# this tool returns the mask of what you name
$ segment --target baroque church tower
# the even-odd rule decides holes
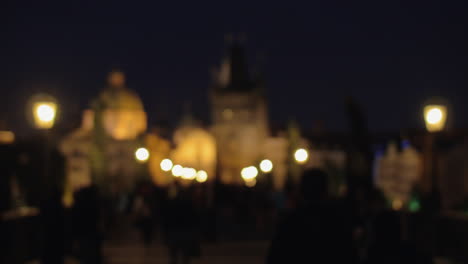
[[[242,183],[242,179],[240,175],[241,169],[247,166],[257,165],[259,161],[263,158],[263,154],[265,140],[269,136],[266,101],[263,92],[263,82],[259,78],[255,78],[250,74],[244,52],[243,46],[237,42],[233,42],[230,47],[220,67],[214,73],[214,77],[213,84],[211,88],[211,99],[213,130],[217,143],[217,149],[220,178],[223,183]]]

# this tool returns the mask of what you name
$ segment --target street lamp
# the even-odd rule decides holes
[[[296,150],[294,154],[295,161],[300,164],[303,164],[307,162],[308,158],[309,155],[307,150],[302,148],[300,148]]]
[[[436,132],[440,131],[444,129],[447,115],[447,107],[443,105],[437,104],[431,104],[424,107],[424,116],[426,127],[429,132]]]
[[[195,179],[197,175],[197,171],[193,168],[183,168],[182,173],[182,178],[187,180],[191,180]]]
[[[435,145],[436,139],[436,133],[441,131],[444,129],[447,117],[447,107],[443,104],[431,102],[424,107],[424,117],[426,128],[429,133],[426,138],[426,161],[427,159],[426,167],[427,179],[430,180],[431,194],[431,203],[436,210],[439,209],[440,201],[440,196],[438,188],[438,183],[436,149]]]
[[[171,170],[173,166],[173,164],[171,160],[169,159],[163,159],[160,164],[161,169],[166,172],[171,171]]]
[[[172,168],[171,172],[174,177],[178,177],[182,176],[183,171],[183,167],[180,165],[174,165]]]
[[[265,173],[267,173],[271,172],[273,168],[273,164],[270,160],[266,159],[265,159],[261,161],[259,165],[260,165],[260,170]]]
[[[53,101],[38,101],[33,103],[33,117],[35,126],[40,129],[49,129],[53,127],[55,121],[57,109],[57,104]]]
[[[247,181],[251,180],[256,178],[258,174],[258,172],[257,168],[253,166],[248,166],[250,167],[246,167],[241,170],[241,175],[244,180]]]
[[[42,180],[43,188],[47,190],[42,193],[47,196],[53,188],[60,188],[58,185],[60,180],[55,178],[53,173],[50,173],[50,166],[54,166],[57,165],[50,162],[52,150],[55,148],[55,144],[51,134],[51,129],[55,125],[58,109],[57,101],[51,96],[44,94],[38,94],[31,98],[28,104],[28,118],[31,118],[35,128],[41,130],[42,138],[41,138],[43,147],[42,160],[43,179]],[[65,185],[69,185],[68,179],[65,177]]]
[[[197,173],[196,178],[197,182],[202,183],[207,181],[208,175],[205,170],[199,170]]]
[[[141,147],[136,150],[135,155],[136,160],[141,163],[145,163],[149,158],[150,155],[148,149]]]

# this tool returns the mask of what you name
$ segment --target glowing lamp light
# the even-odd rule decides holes
[[[180,165],[174,165],[171,170],[172,174],[174,177],[178,177],[182,176],[183,172],[183,167]]]
[[[173,164],[171,160],[169,159],[163,159],[160,164],[161,169],[166,172],[171,171],[172,167],[173,169]]]
[[[49,129],[53,127],[56,115],[57,107],[57,105],[53,102],[37,102],[33,104],[33,114],[35,126],[40,129]]]
[[[206,182],[208,178],[208,174],[204,170],[200,170],[199,172],[198,170],[196,177],[196,181],[200,183]]]
[[[242,178],[246,181],[248,181],[256,178],[258,174],[258,172],[257,168],[253,166],[249,166],[242,169],[241,174]]]
[[[195,179],[197,175],[197,171],[195,169],[191,168],[183,168],[182,173],[182,178],[187,180],[191,180]]]
[[[397,199],[396,199],[395,200],[394,199],[392,203],[392,207],[394,210],[398,210],[402,209],[403,205],[403,202],[401,200]]]
[[[428,105],[424,107],[424,115],[426,127],[429,132],[435,132],[443,130],[445,125],[447,114],[447,109],[445,106],[441,105]]]
[[[260,162],[260,170],[265,173],[267,173],[271,172],[273,168],[273,164],[270,160],[266,159]]]
[[[142,147],[143,148],[138,148],[135,153],[135,157],[137,161],[142,163],[147,161],[148,160],[150,155],[148,150],[147,149]]]
[[[0,131],[0,144],[10,144],[14,142],[15,138],[15,134],[13,132],[9,131]]]
[[[294,157],[297,163],[302,164],[304,164],[308,159],[308,155],[309,157],[307,150],[300,148],[301,149],[297,149],[294,154]]]

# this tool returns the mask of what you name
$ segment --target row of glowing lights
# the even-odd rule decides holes
[[[252,187],[256,185],[256,178],[258,175],[258,169],[254,166],[250,166],[243,168],[241,171],[241,177],[244,179],[245,183],[248,187]],[[304,164],[308,159],[309,154],[308,153],[306,149],[300,148],[295,151],[294,156],[296,162],[300,164]],[[260,170],[264,173],[268,173],[272,171],[273,167],[273,163],[269,160],[265,159],[260,162],[259,166]]]
[[[200,183],[206,182],[208,178],[208,175],[206,171],[202,170],[197,170],[193,168],[188,167],[184,167],[180,165],[176,164],[174,165],[172,161],[169,159],[163,159],[160,164],[161,170],[168,172],[170,171],[174,177],[178,178],[179,177],[186,180],[195,180]]]
[[[160,164],[161,170],[167,172],[171,171],[172,175],[175,177],[180,177],[186,180],[195,180],[201,183],[206,182],[208,178],[207,172],[203,170],[198,171],[193,168],[186,167],[176,164],[175,166],[170,159],[163,159]],[[146,148],[138,148],[135,153],[135,158],[140,162],[145,162],[149,159],[150,153]]]
[[[174,177],[180,177],[187,180],[193,180],[195,179],[199,182],[205,182],[208,177],[206,171],[202,170],[197,171],[193,168],[186,167],[176,164],[175,166],[170,159],[163,159],[160,164],[161,169],[166,172],[170,171]],[[246,181],[247,185],[255,185],[255,179],[258,174],[258,169],[254,166],[250,166],[242,169],[241,174],[242,178]],[[295,151],[294,155],[295,161],[301,164],[305,163],[308,159],[308,153],[306,149],[300,148]],[[149,151],[145,148],[140,148],[136,150],[135,155],[136,159],[141,162],[146,162],[149,158]],[[265,159],[260,162],[259,167],[262,172],[267,173],[271,172],[273,168],[273,164],[269,159]]]

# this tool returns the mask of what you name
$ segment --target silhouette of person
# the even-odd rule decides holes
[[[97,264],[102,263],[101,248],[101,233],[99,229],[99,206],[98,191],[96,186],[91,186],[81,189],[75,193],[75,204],[72,212],[74,221],[73,224],[73,231],[78,247],[78,256],[80,263],[87,264]]]
[[[170,260],[171,263],[177,263],[180,258],[183,264],[188,264],[192,257],[200,256],[199,231],[199,218],[191,201],[190,190],[188,189],[180,189],[179,186],[177,192],[174,197],[167,202],[167,206],[165,211],[164,224],[166,237],[165,241],[169,250]]]
[[[328,181],[326,173],[317,169],[311,169],[304,172],[300,187],[301,196],[302,200],[296,209],[281,222],[271,243],[266,262],[267,264],[286,263],[356,263],[356,256],[353,245],[352,231],[352,227],[349,215],[341,204],[337,201],[331,201],[328,197]]]
[[[137,219],[136,220],[136,225],[140,230],[145,246],[149,247],[152,241],[153,235],[153,227],[154,223],[153,219],[154,199],[154,195],[153,190],[151,184],[145,184],[141,186],[141,187],[135,199],[134,204],[134,210],[136,214]]]
[[[60,264],[64,263],[64,212],[63,208],[61,204],[61,193],[58,191],[54,191],[43,203],[41,207],[42,219],[44,231],[44,244],[42,259],[41,263],[52,264]]]

